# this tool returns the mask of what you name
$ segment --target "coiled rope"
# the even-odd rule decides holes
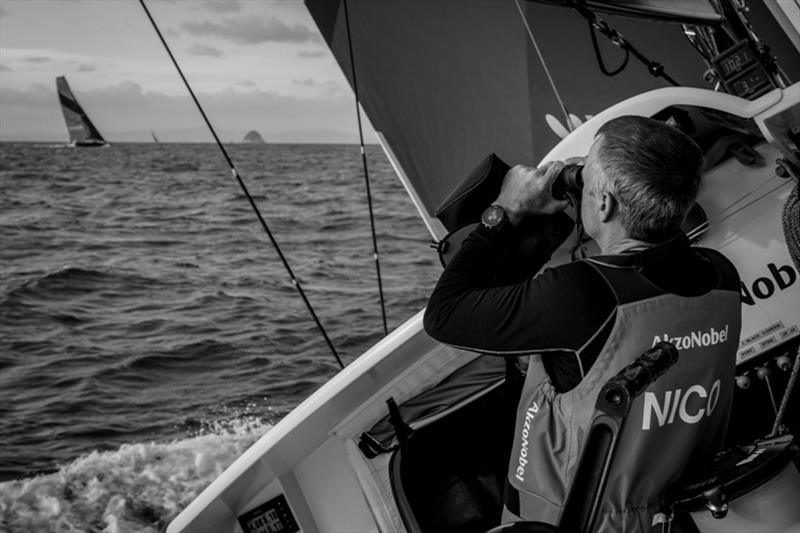
[[[797,271],[800,272],[800,176],[795,181],[795,185],[784,206],[782,214],[782,224],[787,248]],[[798,345],[793,366],[770,436],[776,436],[781,430],[782,420],[787,408],[795,383],[800,372],[800,345]]]

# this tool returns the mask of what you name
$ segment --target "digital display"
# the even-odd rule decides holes
[[[257,507],[238,517],[238,521],[245,533],[294,533],[299,531],[298,525],[288,505],[284,496],[281,495]]]
[[[727,92],[740,97],[753,99],[776,87],[748,42],[743,40],[723,52],[711,61],[721,82]]]
[[[755,67],[741,76],[726,83],[731,93],[743,97],[748,97],[758,96],[773,88],[773,84],[766,74],[761,68]]]
[[[267,512],[248,521],[248,528],[254,533],[281,533],[285,531],[284,527],[277,512],[273,509],[269,509]]]
[[[726,78],[742,70],[756,60],[755,58],[750,50],[746,46],[733,51],[730,55],[723,58],[718,61],[719,74],[724,78]]]

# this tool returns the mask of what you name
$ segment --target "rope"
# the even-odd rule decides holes
[[[340,367],[344,369],[344,365],[337,352],[299,283],[273,235],[233,163],[211,124],[164,38],[143,0],[139,1],[152,25],[178,72],[194,102],[227,162],[232,174],[236,179],[254,211],[291,279],[291,282],[297,290]]]
[[[797,270],[800,271],[800,179],[796,183],[785,204],[782,215],[783,229],[788,250]]]
[[[515,3],[527,32],[530,40],[536,52],[545,73],[560,107],[565,117],[565,125],[569,131],[573,131],[574,128],[567,109],[562,99],[548,68],[544,57],[539,48],[524,12],[520,4],[519,0],[515,0]]]
[[[800,179],[796,179],[795,185],[784,206],[782,214],[782,224],[787,247],[791,258],[797,271],[800,272]],[[798,345],[793,366],[770,436],[776,436],[781,428],[781,423],[786,411],[797,377],[800,372],[800,345]]]
[[[627,65],[630,57],[630,52],[626,48],[625,52],[625,56],[619,67],[613,70],[608,70],[602,57],[597,38],[595,27],[592,21],[588,21],[590,36],[598,65],[602,73],[607,76],[612,77],[622,72]]]
[[[708,220],[697,226],[687,233],[687,237],[693,241],[699,237],[715,225],[737,214],[755,203],[781,189],[785,185],[782,183],[778,185],[757,197],[750,199],[761,189],[777,178],[773,177],[738,199],[732,202],[720,211],[719,215],[713,220]]]
[[[649,73],[655,77],[660,77],[664,79],[674,86],[680,86],[680,84],[668,75],[664,70],[664,66],[657,62],[650,60],[636,48],[621,34],[609,26],[608,23],[601,19],[585,5],[584,0],[573,0],[568,2],[570,6],[577,10],[594,28],[609,39],[613,44],[632,54],[642,63],[647,67]],[[627,56],[619,72],[627,64]],[[601,61],[601,70],[605,69]]]
[[[358,127],[360,148],[365,181],[373,248],[373,256],[376,270],[380,300],[383,327],[385,335],[388,335],[388,330],[384,296],[380,266],[379,255],[374,216],[370,183],[365,148],[359,103],[360,101],[357,81],[349,15],[347,4],[347,0],[343,1],[351,70],[353,82],[353,88],[355,96],[355,104]]]

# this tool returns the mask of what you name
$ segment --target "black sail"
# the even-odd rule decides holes
[[[560,139],[567,121],[514,0],[347,0],[359,95],[363,107],[373,126],[383,137],[429,216],[476,164],[492,151],[509,164],[536,164]],[[670,85],[664,78],[653,77],[645,66],[633,58],[619,75],[612,77],[601,74],[587,21],[576,11],[554,2],[519,2],[567,112],[581,121],[631,96]],[[708,67],[685,37],[678,23],[608,13],[611,2],[593,2],[603,18],[649,59],[663,64],[666,73],[684,86],[712,88],[702,77]],[[343,0],[306,0],[307,7],[349,82],[353,86]],[[750,14],[756,33],[767,42],[792,81],[800,78],[800,55],[759,2],[752,2]],[[598,34],[599,51],[609,69],[619,65],[624,52]],[[713,24],[715,16],[700,4],[683,15],[669,14],[668,20],[706,20]],[[670,3],[657,2],[652,17],[661,17]],[[690,1],[677,3],[689,7]]]
[[[70,138],[70,143],[79,146],[101,146],[106,144],[106,142],[75,98],[64,76],[58,76],[56,82],[60,104],[65,120]]]

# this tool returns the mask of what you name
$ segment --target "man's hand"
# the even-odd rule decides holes
[[[560,161],[553,161],[536,168],[517,165],[511,168],[505,175],[499,196],[493,203],[502,206],[505,210],[511,223],[516,225],[525,217],[531,215],[552,214],[564,210],[570,202],[556,200],[552,197],[551,190],[552,183],[564,167],[564,163]]]

